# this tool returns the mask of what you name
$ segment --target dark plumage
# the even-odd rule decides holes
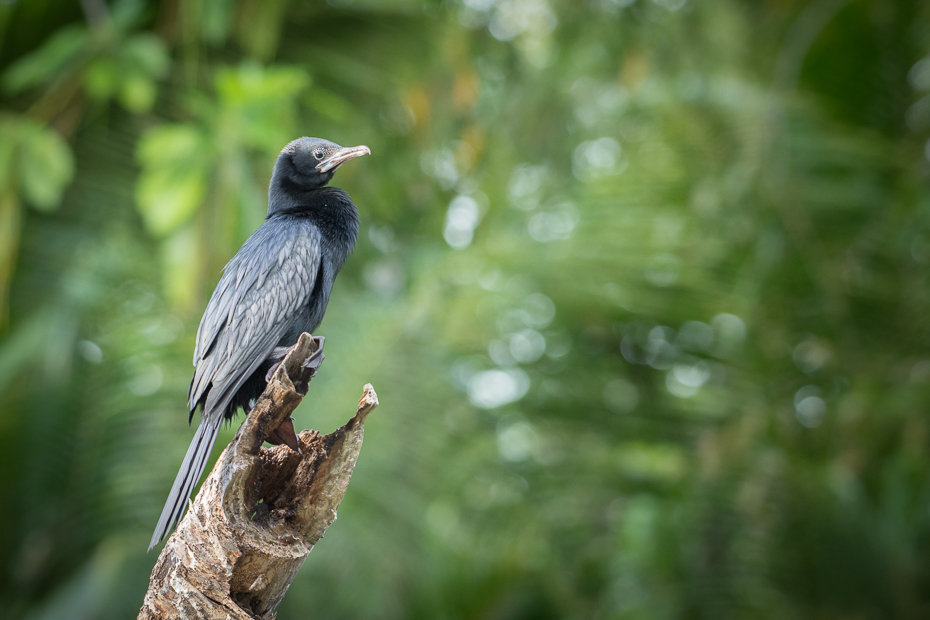
[[[288,144],[277,157],[270,183],[267,218],[229,262],[208,304],[198,330],[193,361],[196,368],[188,394],[191,420],[198,405],[202,410],[201,422],[175,481],[152,538],[149,550],[169,532],[184,512],[191,492],[200,478],[223,420],[231,420],[239,408],[249,411],[250,402],[264,391],[266,374],[303,332],[314,332],[324,316],[334,279],[354,246],[358,231],[358,212],[348,195],[339,188],[325,187],[340,164],[371,151],[365,146],[346,148],[325,140],[303,137]]]

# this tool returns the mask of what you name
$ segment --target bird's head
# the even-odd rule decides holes
[[[286,190],[295,191],[306,191],[325,186],[332,178],[337,168],[349,160],[370,153],[368,146],[343,147],[335,143],[319,138],[301,137],[289,143],[281,152],[277,159],[273,175]]]

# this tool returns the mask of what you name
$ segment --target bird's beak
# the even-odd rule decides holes
[[[334,170],[346,162],[350,160],[363,155],[370,154],[370,149],[364,145],[342,148],[334,153],[328,158],[316,166],[320,173],[325,173]]]

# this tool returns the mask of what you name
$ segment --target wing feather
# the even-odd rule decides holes
[[[321,238],[317,228],[301,221],[270,220],[256,231],[227,265],[205,312],[198,331],[194,359],[196,369],[189,394],[189,405],[192,411],[206,394],[203,416],[209,418],[220,416],[240,386],[270,354],[307,303],[313,290],[321,259]]]

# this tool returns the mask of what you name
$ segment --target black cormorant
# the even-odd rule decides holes
[[[231,420],[239,407],[247,410],[266,387],[266,374],[296,341],[302,332],[314,332],[326,311],[334,279],[356,243],[359,223],[357,209],[344,190],[327,186],[337,168],[347,161],[370,152],[367,146],[343,147],[323,139],[303,137],[288,143],[276,160],[269,187],[269,201],[266,219],[225,267],[222,276],[208,304],[198,330],[193,361],[195,369],[189,392],[190,419],[199,405],[202,410],[202,419],[182,464],[152,538],[149,549],[162,540],[184,513],[191,492],[201,477],[223,419]],[[281,426],[276,438],[296,448],[293,425]]]

